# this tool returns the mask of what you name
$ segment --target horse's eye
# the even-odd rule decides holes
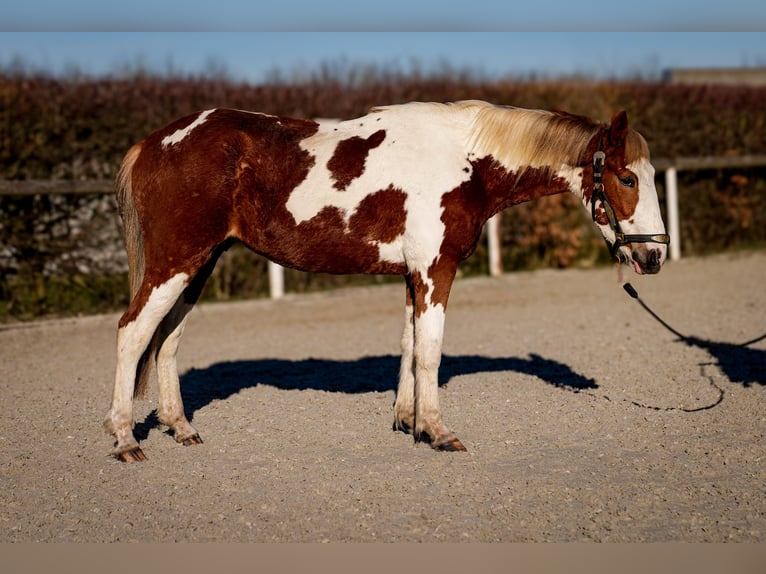
[[[629,175],[630,176],[620,177],[619,180],[621,184],[622,185],[626,187],[633,188],[636,186],[636,181],[634,177],[635,176]]]

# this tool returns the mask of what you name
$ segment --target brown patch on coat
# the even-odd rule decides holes
[[[563,178],[554,176],[553,171],[548,167],[522,168],[518,171],[510,171],[491,156],[487,156],[473,161],[475,177],[478,177],[486,190],[487,202],[484,215],[488,218],[507,207],[532,200],[539,197],[562,193],[569,190],[569,183]]]
[[[454,189],[444,194],[441,203],[442,211],[441,220],[445,226],[444,235],[438,256],[428,268],[427,274],[433,285],[433,291],[430,296],[430,302],[434,305],[442,305],[446,311],[449,296],[459,262],[467,258],[474,251],[479,240],[484,223],[490,210],[490,199],[478,174],[475,170],[472,178],[462,183]],[[416,307],[416,312],[425,310]]]
[[[407,281],[408,288],[407,293],[407,305],[414,305],[414,313],[415,317],[419,317],[426,309],[426,297],[428,293],[429,287],[418,270],[408,272]]]
[[[433,283],[433,291],[430,297],[430,302],[434,305],[442,305],[443,309],[446,311],[449,296],[457,269],[457,262],[445,257],[438,257],[428,269],[428,276]]]
[[[509,206],[528,201],[542,196],[561,193],[569,189],[569,183],[561,177],[554,177],[550,168],[525,168],[517,172],[507,170],[490,155],[473,161],[473,175],[454,189],[444,194],[441,202],[442,212],[441,219],[445,227],[445,233],[438,256],[429,267],[427,274],[433,283],[433,291],[430,296],[431,304],[440,304],[446,309],[451,288],[459,262],[470,256],[477,246],[484,224],[489,217]],[[416,305],[416,313],[423,311]]]
[[[380,260],[379,248],[374,242],[389,242],[403,232],[406,215],[404,208],[405,193],[391,187],[366,197],[351,218],[347,228],[342,210],[333,206],[326,206],[314,217],[295,226],[283,227],[276,231],[273,238],[265,243],[263,252],[284,265],[302,270],[338,274],[403,274],[405,270],[404,263],[394,263]],[[254,250],[260,251],[258,244]]]
[[[296,225],[292,215],[285,207],[286,197],[275,202],[260,202],[261,210],[246,205],[242,211],[238,211],[238,237],[253,250],[264,255],[285,266],[305,271],[339,274],[403,274],[405,270],[404,264],[381,261],[378,247],[375,242],[388,243],[404,232],[406,217],[404,206],[405,194],[400,190],[390,187],[365,197],[346,225],[345,213],[336,206],[325,206],[317,215]],[[254,188],[258,189],[259,183],[254,181]]]
[[[314,160],[308,153],[300,149],[298,143],[316,132],[317,124],[311,121],[280,118],[231,110],[217,110],[176,145],[162,146],[162,139],[193,122],[199,114],[182,118],[155,132],[141,142],[141,151],[130,172],[131,194],[143,237],[145,266],[143,281],[119,325],[124,325],[135,319],[146,303],[153,289],[180,273],[187,273],[191,281],[209,263],[213,262],[227,242],[241,197],[242,186],[259,178],[262,192],[286,198],[289,191],[303,180]],[[258,197],[253,203],[266,206],[275,198]]]
[[[236,165],[250,167],[236,171],[233,186],[234,207],[231,213],[230,234],[239,239],[255,252],[265,255],[281,265],[305,271],[341,274],[404,274],[404,265],[380,260],[379,249],[375,242],[389,242],[404,231],[406,216],[404,205],[407,194],[391,186],[366,196],[346,224],[347,214],[337,207],[327,206],[311,219],[297,223],[285,206],[290,194],[307,176],[316,161],[312,155],[300,147],[300,142],[311,134],[316,123],[280,118],[280,126],[270,126],[273,133],[263,133],[264,126],[257,130],[250,130],[238,139]]]
[[[390,186],[384,190],[379,191],[365,197],[360,203],[349,222],[349,232],[366,242],[390,243],[397,237],[404,233],[407,213],[405,207],[407,195],[400,189]]]
[[[332,157],[327,163],[327,167],[335,181],[334,186],[338,191],[344,191],[353,180],[359,177],[364,173],[366,160],[370,150],[379,146],[385,138],[386,130],[378,130],[366,139],[358,136],[354,136],[338,143]]]

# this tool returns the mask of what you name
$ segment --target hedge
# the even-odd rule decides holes
[[[413,101],[448,101],[476,99],[529,108],[561,109],[607,121],[618,108],[627,110],[632,125],[647,138],[654,157],[766,154],[766,88],[716,85],[689,86],[650,82],[518,80],[480,81],[457,74],[423,78],[378,74],[318,77],[297,83],[243,84],[220,78],[190,77],[163,78],[139,73],[127,78],[61,78],[0,72],[0,180],[113,178],[125,151],[148,133],[185,114],[212,107],[229,107],[302,117],[350,118],[363,114],[374,105]],[[0,197],[0,317],[26,317],[118,308],[126,303],[124,264],[112,199],[67,196],[60,200],[38,197]],[[685,254],[703,254],[729,249],[766,245],[766,194],[763,168],[681,173],[679,184],[682,194],[682,242]],[[567,194],[542,199],[504,211],[502,223],[503,261],[506,270],[602,264],[608,260],[602,242],[581,207]],[[226,254],[207,288],[206,298],[221,299],[266,294],[265,263],[247,251],[236,249]],[[324,288],[359,280],[326,276],[289,273],[288,290]],[[95,219],[81,213],[98,213],[99,229],[75,233],[76,245],[66,243],[72,218]],[[461,266],[462,274],[486,273],[486,253],[481,245],[477,254]],[[77,305],[66,292],[82,288],[87,294],[88,305]],[[109,246],[107,261],[91,262],[97,245]]]

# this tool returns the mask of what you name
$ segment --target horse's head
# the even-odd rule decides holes
[[[626,113],[622,111],[614,115],[609,126],[600,130],[594,137],[588,149],[593,150],[591,166],[592,186],[584,190],[583,199],[606,241],[612,256],[625,263],[631,263],[638,274],[653,274],[659,271],[666,258],[669,239],[662,220],[654,180],[654,169],[650,162],[648,147],[643,137],[629,127]]]

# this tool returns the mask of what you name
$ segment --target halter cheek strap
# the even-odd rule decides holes
[[[596,200],[600,201],[607,217],[609,225],[615,236],[615,242],[611,243],[605,239],[611,255],[615,259],[621,246],[632,243],[650,243],[669,244],[669,234],[625,234],[622,230],[620,224],[612,207],[604,191],[603,176],[605,161],[605,154],[602,148],[602,142],[600,141],[598,150],[593,155],[593,168],[594,186],[591,198],[591,213],[593,221],[596,222]]]

